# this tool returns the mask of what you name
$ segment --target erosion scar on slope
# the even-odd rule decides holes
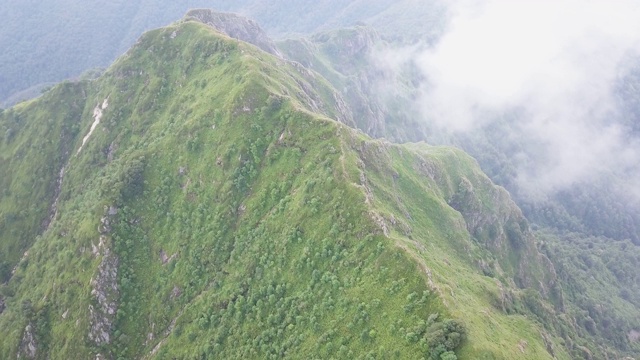
[[[103,101],[102,105],[98,104],[94,110],[93,117],[94,117],[94,121],[91,126],[88,133],[84,137],[81,145],[77,152],[77,154],[79,154],[97,126],[99,124],[103,114],[103,110],[105,110],[108,106],[108,98]]]

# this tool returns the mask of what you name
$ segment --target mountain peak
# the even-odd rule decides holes
[[[258,24],[257,22],[237,14],[231,13],[218,12],[210,9],[194,9],[187,12],[184,19],[186,21],[198,21],[232,38],[250,43],[267,52],[280,57],[281,55],[273,42],[262,28]]]

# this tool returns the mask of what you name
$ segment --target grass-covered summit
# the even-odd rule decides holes
[[[539,253],[528,224],[505,190],[494,186],[471,158],[459,150],[422,144],[396,145],[370,138],[344,124],[354,124],[345,102],[320,74],[222,34],[198,21],[187,20],[147,33],[98,80],[60,84],[40,98],[0,113],[0,185],[0,257],[4,284],[0,286],[0,358],[274,358],[566,359],[577,350],[562,339],[577,336],[561,318],[543,325],[539,319],[563,313],[564,300],[552,265]]]

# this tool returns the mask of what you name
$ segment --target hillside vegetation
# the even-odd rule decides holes
[[[605,358],[608,351],[637,349],[640,324],[637,298],[640,293],[633,269],[637,267],[640,208],[633,194],[633,169],[614,169],[597,181],[586,180],[575,184],[570,188],[543,196],[533,196],[530,190],[519,187],[518,177],[523,158],[513,154],[534,154],[540,147],[530,143],[526,133],[520,133],[517,113],[491,120],[484,126],[471,133],[448,134],[431,128],[429,123],[416,120],[415,97],[419,96],[421,80],[411,62],[391,72],[381,55],[393,53],[394,46],[384,42],[373,28],[359,27],[316,34],[311,37],[284,41],[277,43],[284,54],[319,72],[340,90],[353,112],[356,126],[371,136],[387,138],[397,142],[426,139],[433,143],[454,144],[475,157],[492,180],[508,189],[543,241],[542,249],[561,272],[559,281],[565,290],[564,322],[569,324],[570,330],[562,329],[561,333],[578,332],[581,337],[588,338],[591,345],[567,343],[571,347],[582,349],[572,355],[577,358]],[[618,100],[625,111],[620,117],[610,119],[611,123],[633,130],[637,124],[637,68],[618,78]],[[554,315],[537,307],[537,315],[541,323],[557,327]],[[633,138],[635,131],[629,131],[629,139]]]
[[[317,358],[566,359],[590,344],[560,320],[547,325],[537,322],[536,314],[551,316],[563,310],[564,298],[552,264],[539,252],[528,224],[505,190],[494,186],[471,157],[455,149],[422,144],[396,145],[373,139],[333,119],[343,117],[340,96],[316,73],[224,35],[196,21],[185,21],[148,33],[97,80],[60,84],[41,98],[4,111],[0,116],[2,162],[9,165],[1,180],[9,194],[2,194],[2,245],[8,249],[3,259],[5,284],[0,287],[0,357],[49,358],[283,358]]]
[[[389,136],[395,140],[423,136],[409,131],[413,123],[402,108],[405,93],[384,103],[367,81],[395,80],[410,93],[412,84],[367,67],[373,49],[382,42],[376,32],[364,27],[319,34],[310,39],[273,43],[250,21],[199,10],[172,26],[146,33],[133,48],[96,79],[61,83],[40,98],[0,112],[0,186],[0,358],[348,358],[513,359],[621,358],[639,355],[637,248],[630,242],[567,232],[571,227],[544,228],[534,233],[507,191],[493,184],[472,157],[457,149],[417,143],[398,145],[368,136]],[[485,168],[500,156],[479,158]]]

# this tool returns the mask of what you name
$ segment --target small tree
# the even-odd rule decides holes
[[[457,357],[454,352],[450,351],[446,351],[440,355],[440,359],[443,360],[457,360]]]
[[[450,355],[456,355],[452,352],[462,343],[466,332],[464,326],[456,320],[449,319],[444,321],[431,324],[428,328],[425,335],[429,348],[430,358],[434,360],[443,359],[442,355],[447,357],[443,358],[449,360],[453,359]]]

